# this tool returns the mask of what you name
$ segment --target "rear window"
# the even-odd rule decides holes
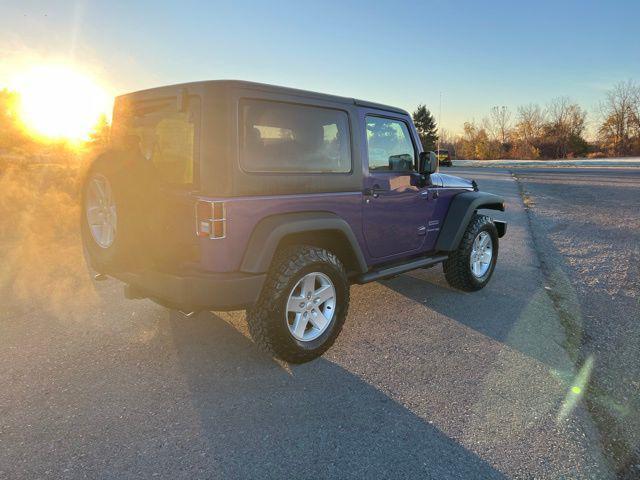
[[[197,121],[196,117],[199,110],[199,98],[190,96],[187,111],[178,111],[176,98],[139,102],[123,102],[115,113],[113,141],[123,146],[136,149],[148,160],[152,162],[160,178],[167,183],[189,185],[194,183],[194,170]]]
[[[245,171],[254,172],[307,173],[345,173],[351,171],[351,156],[349,122],[346,112],[339,110],[260,100],[243,99],[240,103],[240,158],[242,167]]]

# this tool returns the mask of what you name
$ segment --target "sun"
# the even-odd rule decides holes
[[[16,90],[20,96],[20,117],[28,131],[32,134],[50,139],[63,140],[74,142],[87,140],[101,115],[108,115],[112,101],[105,89],[89,76],[71,67],[64,65],[37,65],[17,75],[12,83],[12,88]]]

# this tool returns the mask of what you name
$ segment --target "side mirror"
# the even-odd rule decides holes
[[[419,173],[425,175],[429,175],[436,172],[438,168],[438,159],[436,154],[432,151],[428,152],[421,152],[419,156]]]

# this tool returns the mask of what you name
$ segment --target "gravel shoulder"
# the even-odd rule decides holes
[[[514,174],[520,183],[524,200],[528,207],[535,241],[543,262],[543,269],[552,289],[552,296],[568,334],[567,350],[578,364],[592,364],[585,402],[600,431],[603,448],[620,478],[640,478],[640,215],[640,170],[591,169],[586,170],[514,170]]]

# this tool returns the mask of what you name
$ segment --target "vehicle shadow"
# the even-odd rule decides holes
[[[294,366],[281,365],[259,351],[253,342],[235,328],[213,313],[203,313],[187,321],[172,313],[169,326],[184,377],[188,384],[192,406],[199,416],[201,432],[208,451],[200,466],[210,478],[432,478],[507,478],[485,461],[351,372],[323,358],[304,365]]]
[[[406,274],[383,282],[385,286],[410,299],[424,304],[430,309],[494,340],[502,343],[554,369],[561,370],[567,367],[567,359],[561,347],[565,338],[565,333],[558,321],[542,284],[530,285],[522,275],[522,266],[513,267],[507,264],[498,266],[494,277],[488,287],[478,292],[468,293],[457,291],[448,286],[440,267]]]

